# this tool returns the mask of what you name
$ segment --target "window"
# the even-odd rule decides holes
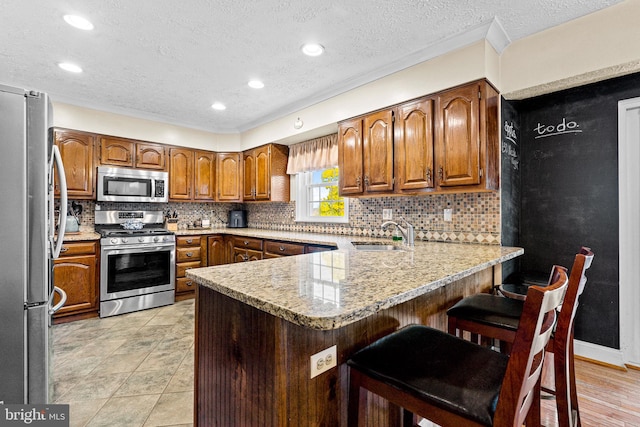
[[[296,221],[305,222],[313,222],[348,223],[348,199],[339,196],[338,184],[339,172],[338,167],[320,170],[300,173],[296,175],[297,186],[296,203]]]

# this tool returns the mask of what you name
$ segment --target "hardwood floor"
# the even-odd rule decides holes
[[[640,426],[640,370],[631,370],[623,371],[582,360],[576,360],[576,379],[582,427],[621,427]],[[548,427],[554,427],[558,426],[555,409],[555,400],[543,400],[542,424]]]

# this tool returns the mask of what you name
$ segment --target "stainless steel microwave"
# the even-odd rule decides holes
[[[160,203],[168,202],[169,179],[167,172],[160,171],[107,167],[101,166],[97,168],[97,201]]]

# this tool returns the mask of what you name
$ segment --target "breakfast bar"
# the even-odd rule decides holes
[[[195,424],[201,426],[346,426],[347,412],[348,372],[345,361],[357,350],[407,324],[420,323],[446,331],[446,309],[464,296],[488,290],[501,279],[501,263],[523,254],[523,249],[493,245],[417,242],[413,250],[361,250],[350,242],[358,239],[334,238],[338,250],[247,263],[235,264],[189,270],[186,275],[197,282],[195,378]],[[337,366],[312,378],[311,356],[336,345]],[[381,399],[371,398],[369,402],[370,425],[393,425],[394,416]]]

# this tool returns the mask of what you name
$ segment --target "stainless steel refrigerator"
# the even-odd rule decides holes
[[[64,292],[53,285],[53,260],[58,256],[64,233],[66,205],[66,185],[59,151],[53,144],[53,135],[50,127],[52,111],[46,94],[0,85],[0,401],[9,404],[38,404],[49,403],[50,391],[51,335],[51,319],[53,312],[67,300]],[[59,179],[61,213],[57,226],[57,240],[55,236],[53,178],[54,173]],[[60,303],[53,307],[53,292],[60,292]]]

